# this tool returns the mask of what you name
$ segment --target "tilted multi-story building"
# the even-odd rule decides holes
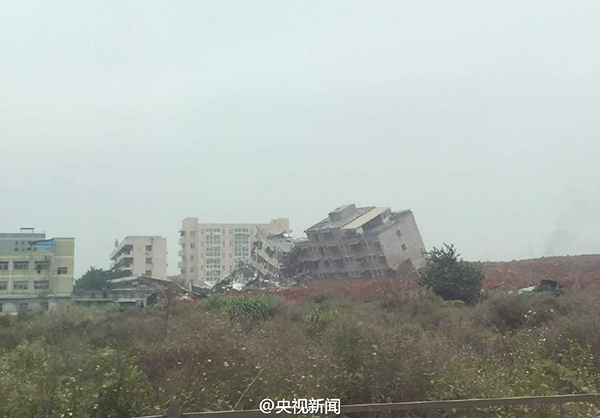
[[[302,248],[302,257],[308,265],[312,274],[320,278],[331,277],[362,277],[366,278],[389,277],[408,270],[417,270],[425,265],[425,248],[411,210],[393,212],[387,207],[365,207],[357,208],[353,203],[339,207],[331,212],[328,217],[306,230],[308,240],[298,245]]]
[[[142,275],[153,277],[162,278],[167,278],[167,239],[159,236],[127,236],[120,242],[115,243],[115,247],[110,256],[112,268],[121,271],[121,277],[137,276]]]
[[[57,305],[70,303],[73,289],[74,261],[74,238],[58,238],[46,239],[46,233],[35,233],[34,228],[21,228],[21,233],[0,233],[0,312],[5,313],[16,312],[20,310],[43,310],[54,309]]]
[[[205,284],[212,285],[233,271],[238,261],[249,261],[252,243],[260,236],[283,233],[289,230],[289,218],[278,218],[267,224],[223,224],[199,223],[195,216],[183,219],[179,242],[182,249],[178,252],[181,259],[179,266],[182,276],[186,281],[201,285]]]

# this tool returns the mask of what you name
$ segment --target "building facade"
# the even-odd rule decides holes
[[[289,230],[289,218],[278,218],[267,224],[217,224],[199,223],[195,216],[183,219],[179,242],[181,248],[179,252],[181,259],[179,266],[182,275],[186,281],[198,285],[206,284],[213,285],[228,274],[233,271],[238,261],[249,261],[252,244],[258,237],[282,233]]]
[[[309,240],[298,245],[302,248],[302,257],[308,265],[311,274],[319,278],[334,277],[358,277],[367,278],[390,277],[406,272],[406,269],[417,270],[425,265],[425,248],[412,212],[408,210],[393,213],[388,207],[365,207],[357,208],[353,203],[339,207],[330,213],[328,217],[305,231]]]
[[[59,304],[70,304],[73,288],[74,268],[74,238],[58,238],[46,239],[46,233],[37,233],[31,228],[22,228],[19,233],[0,233],[0,313],[13,313],[22,310],[47,310],[56,308]]]
[[[121,272],[121,277],[137,276],[142,275],[160,278],[167,278],[167,239],[159,236],[127,236],[120,242],[115,243],[115,249],[110,253],[111,267]]]

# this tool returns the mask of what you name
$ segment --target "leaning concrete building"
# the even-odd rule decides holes
[[[73,289],[74,259],[74,238],[58,238],[46,239],[46,233],[36,233],[33,228],[21,228],[20,233],[0,233],[0,313],[10,313],[31,310],[46,310],[53,309],[59,305],[70,303]]]
[[[302,255],[312,275],[320,278],[333,277],[356,277],[367,278],[390,277],[419,269],[425,265],[425,248],[412,212],[408,210],[393,213],[389,207],[356,207],[353,203],[339,207],[330,213],[328,217],[306,230],[308,240],[300,244]]]

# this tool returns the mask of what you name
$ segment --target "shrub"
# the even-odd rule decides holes
[[[276,309],[280,304],[279,300],[273,297],[265,296],[261,295],[257,296],[238,296],[212,295],[198,304],[199,308],[205,310],[225,310],[232,322],[241,321],[247,321],[254,322],[267,319],[273,316]]]
[[[438,296],[434,294],[412,293],[406,290],[397,290],[383,293],[380,297],[379,303],[382,308],[387,311],[399,316],[402,321],[407,322],[415,322],[425,327],[436,326],[438,325],[443,315],[441,307],[443,300]]]
[[[484,277],[483,271],[471,264],[460,259],[453,245],[444,244],[444,248],[435,248],[429,252],[427,263],[419,277],[419,282],[423,285],[430,288],[436,293],[447,300],[461,300],[468,304],[474,304],[478,302],[481,296],[482,284]]]
[[[327,310],[322,308],[317,307],[309,312],[306,317],[306,321],[309,335],[314,335],[319,333],[326,329],[328,325],[336,319],[340,317],[340,313],[338,309],[331,310]]]

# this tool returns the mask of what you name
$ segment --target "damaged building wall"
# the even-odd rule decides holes
[[[388,207],[367,207],[357,208],[353,203],[338,208],[331,212],[327,218],[306,230],[308,241],[298,244],[302,251],[302,257],[313,275],[320,278],[331,277],[355,277],[370,278],[395,276],[401,269],[405,274],[407,263],[412,271],[421,268],[425,263],[425,248],[411,211],[392,212]]]
[[[300,256],[301,251],[297,245],[301,241],[293,237],[286,233],[279,234],[257,239],[253,244],[251,252],[251,264],[264,275],[276,279],[293,277],[303,270],[303,261]]]

